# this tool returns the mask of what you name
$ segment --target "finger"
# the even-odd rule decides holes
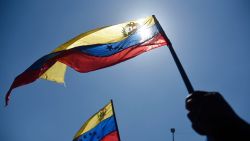
[[[198,111],[196,110],[200,109],[202,102],[203,97],[202,99],[203,96],[202,95],[198,95],[194,96],[195,95],[190,95],[186,100],[186,101],[185,105],[187,110],[192,111]]]
[[[193,99],[197,99],[202,97],[208,93],[210,92],[200,91],[194,91],[194,92],[189,94],[186,99],[186,100]]]
[[[192,128],[198,133],[201,135],[208,135],[207,131],[203,128],[200,126],[196,124],[192,124]]]
[[[205,96],[209,94],[209,92],[201,91],[196,91],[187,96],[185,103],[186,109],[190,111],[192,111],[196,110],[196,109],[201,107],[200,103],[201,104],[204,102],[202,102]]]
[[[199,95],[203,95],[207,93],[208,93],[210,92],[200,90],[197,90],[193,92],[189,94],[192,95],[197,95],[195,94]]]
[[[193,112],[189,112],[187,115],[188,119],[189,118],[192,123],[192,128],[198,133],[202,135],[206,135],[208,133],[206,127],[203,122],[201,115],[198,113]]]
[[[195,99],[192,99],[190,98],[186,100],[185,106],[187,110],[191,111],[195,111],[195,107],[196,108],[198,104],[196,100],[195,102]]]
[[[197,115],[192,112],[188,112],[187,116],[192,123],[193,123],[197,122],[198,118],[197,119]]]

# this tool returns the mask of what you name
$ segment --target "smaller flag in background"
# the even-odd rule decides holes
[[[117,125],[113,109],[112,102],[112,101],[94,115],[88,120],[85,123],[76,134],[73,140],[74,141],[120,141],[118,132]]]

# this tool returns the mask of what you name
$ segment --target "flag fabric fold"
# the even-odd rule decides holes
[[[145,18],[111,26],[108,26],[92,30],[85,33],[79,35],[58,47],[52,52],[40,58],[27,69],[22,73],[16,77],[9,90],[6,95],[6,104],[7,106],[9,101],[11,92],[14,88],[31,83],[40,78],[60,83],[64,83],[64,76],[66,71],[66,67],[68,66],[79,72],[84,73],[100,69],[114,65],[132,58],[143,53],[156,48],[169,44],[169,40],[167,40],[157,21],[154,16],[150,16]]]
[[[111,102],[108,104],[103,108],[95,114],[88,120],[84,124],[76,134],[73,139],[73,141],[120,141],[119,139],[119,135],[116,122],[112,104],[112,102]]]

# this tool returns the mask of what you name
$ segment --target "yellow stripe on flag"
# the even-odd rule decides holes
[[[86,122],[85,123],[76,134],[74,138],[76,138],[85,133],[89,131],[95,127],[101,122],[106,119],[112,116],[113,116],[113,111],[111,102],[107,105],[94,115]]]
[[[76,47],[85,45],[102,44],[112,43],[120,41],[126,39],[124,38],[128,38],[123,35],[123,30],[126,25],[132,22],[137,23],[140,25],[147,27],[151,26],[151,25],[155,24],[154,19],[152,16],[149,16],[149,17],[137,20],[131,21],[124,23],[106,27],[95,29],[85,33],[81,34],[67,42],[55,49],[54,52],[70,49]]]
[[[40,78],[52,81],[59,83],[64,83],[64,79],[66,71],[67,66],[66,65],[62,63],[57,61],[57,62],[44,73],[42,73],[44,74],[40,76]]]

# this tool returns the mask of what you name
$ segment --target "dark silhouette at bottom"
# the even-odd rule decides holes
[[[239,117],[233,110],[230,106],[222,96],[222,95],[216,92],[195,91],[189,95],[186,99],[186,108],[188,111],[188,117],[192,123],[192,127],[195,131],[201,135],[206,135],[210,141],[250,141],[250,125]]]

